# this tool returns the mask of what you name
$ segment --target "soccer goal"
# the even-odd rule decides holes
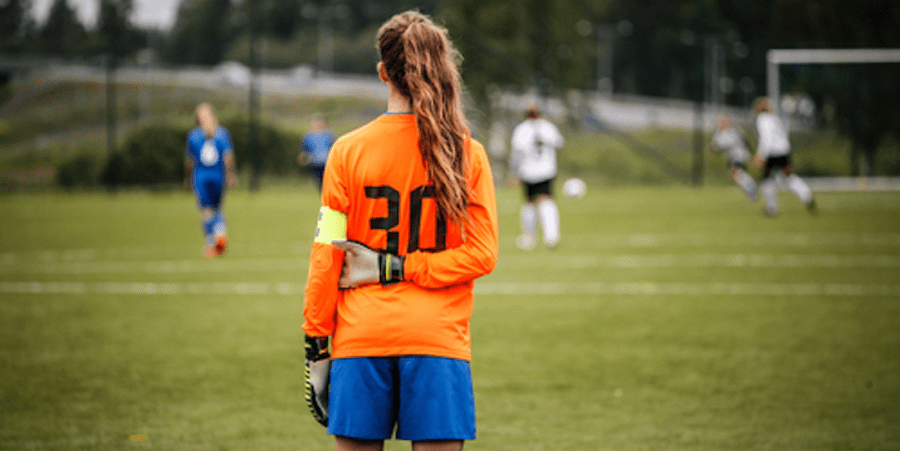
[[[781,65],[790,64],[858,64],[887,63],[900,63],[900,49],[874,49],[859,48],[855,49],[772,49],[767,52],[767,93],[773,107],[777,111],[780,107],[780,90],[779,71]]]
[[[772,49],[767,52],[767,94],[776,113],[781,114],[781,102],[780,69],[782,65],[805,64],[832,65],[900,63],[900,48],[855,48],[853,49]],[[814,191],[830,190],[839,191],[874,190],[895,191],[900,190],[900,178],[892,177],[877,178],[869,177],[832,177],[828,178],[807,179]]]

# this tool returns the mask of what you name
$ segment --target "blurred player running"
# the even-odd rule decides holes
[[[483,146],[469,137],[460,98],[461,88],[455,52],[444,30],[419,13],[407,12],[393,17],[378,31],[379,76],[389,89],[387,112],[366,125],[336,140],[325,170],[319,219],[310,259],[304,309],[306,342],[307,400],[314,415],[335,437],[336,450],[381,450],[390,437],[412,441],[412,450],[462,450],[464,440],[475,439],[475,411],[471,372],[470,321],[474,300],[474,279],[492,271],[498,257],[498,226],[492,174]],[[329,374],[328,338],[333,337]]]
[[[304,135],[300,152],[297,159],[300,164],[309,166],[311,174],[318,190],[321,192],[324,169],[331,148],[335,140],[334,133],[327,127],[327,123],[323,115],[317,114],[312,117],[309,131]]]
[[[778,212],[778,189],[779,181],[783,180],[788,189],[796,195],[806,206],[808,211],[812,213],[816,211],[816,204],[811,189],[798,175],[792,173],[790,165],[790,154],[791,148],[787,130],[784,124],[771,110],[771,104],[768,98],[758,98],[754,104],[754,111],[756,115],[756,127],[758,135],[758,145],[757,152],[753,160],[754,164],[764,167],[763,179],[759,185],[765,202],[764,213],[768,216],[776,216]]]
[[[203,102],[196,108],[196,117],[199,125],[188,134],[185,167],[185,185],[193,188],[201,214],[203,231],[206,241],[204,255],[213,258],[223,255],[227,249],[227,235],[225,218],[221,208],[227,181],[227,188],[234,188],[236,181],[233,148],[229,132],[223,127],[219,126],[211,105]]]
[[[751,154],[743,134],[733,126],[730,119],[726,116],[720,116],[717,125],[717,130],[713,135],[710,147],[714,151],[727,151],[727,156],[729,167],[729,173],[732,180],[740,186],[751,201],[755,201],[758,197],[757,185],[753,178],[745,170]]]
[[[520,249],[529,250],[535,248],[537,223],[539,219],[543,235],[543,240],[546,246],[553,248],[558,244],[560,238],[559,227],[559,210],[552,196],[551,185],[557,174],[557,162],[556,151],[564,145],[564,138],[554,124],[541,116],[539,106],[533,105],[526,110],[526,119],[514,128],[511,139],[510,169],[522,182],[525,192],[526,202],[520,209],[522,233],[515,242]]]

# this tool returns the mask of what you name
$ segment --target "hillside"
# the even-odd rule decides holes
[[[0,184],[8,188],[51,186],[56,166],[84,153],[105,158],[107,152],[107,86],[104,73],[95,69],[64,67],[32,74],[8,84],[10,93],[0,108]],[[642,124],[627,129],[625,117],[603,119],[614,128],[597,128],[577,119],[558,118],[568,142],[559,159],[563,175],[576,174],[596,184],[689,184],[695,138],[690,130],[658,121],[647,125],[647,113],[641,113]],[[228,72],[223,68],[174,71],[121,70],[115,78],[115,135],[117,144],[133,129],[159,122],[188,127],[193,124],[193,109],[201,100],[213,103],[222,119],[245,120],[249,117],[249,96],[241,72]],[[304,131],[313,113],[324,113],[337,133],[344,133],[369,121],[383,110],[383,94],[376,79],[361,77],[315,77],[304,71],[268,72],[261,77],[260,120],[296,136]],[[813,130],[793,133],[795,169],[803,175],[849,175],[848,142],[832,131]],[[482,125],[488,115],[469,107],[475,135],[491,151],[498,177],[503,177],[508,133],[519,117],[508,104],[506,110],[495,111],[492,128]],[[876,175],[900,175],[900,151],[896,142],[887,143],[876,162]],[[722,156],[704,152],[704,184],[729,184]],[[617,98],[614,111],[649,111],[646,105]],[[668,116],[678,117],[678,106],[667,105]]]

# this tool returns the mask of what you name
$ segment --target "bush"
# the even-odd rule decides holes
[[[110,187],[121,185],[132,186],[149,186],[163,184],[180,183],[183,178],[183,172],[186,137],[188,132],[185,128],[163,124],[153,124],[130,133],[125,140],[120,151],[110,156],[105,165],[101,179],[104,184]]]
[[[261,174],[285,176],[296,170],[296,158],[299,152],[301,140],[301,135],[283,132],[271,124],[259,123],[258,146],[259,154],[256,156]],[[245,120],[225,120],[222,124],[229,132],[232,138],[237,169],[246,168],[252,170],[254,166],[254,157],[251,153],[249,123]]]
[[[100,164],[97,156],[93,154],[80,154],[68,161],[59,165],[56,172],[56,181],[59,186],[67,189],[91,187],[96,185],[99,180],[99,168]]]
[[[100,179],[103,184],[112,188],[119,186],[151,186],[165,184],[180,183],[184,176],[183,170],[187,135],[190,130],[184,127],[166,124],[152,124],[134,131],[127,136],[120,151],[112,155],[107,159]],[[296,159],[301,139],[299,135],[286,133],[271,125],[262,123],[259,127],[259,149],[258,162],[261,174],[270,175],[287,175],[296,170]],[[250,150],[249,124],[246,120],[236,119],[225,119],[222,124],[230,133],[234,147],[235,161],[238,170],[254,168],[254,160]]]

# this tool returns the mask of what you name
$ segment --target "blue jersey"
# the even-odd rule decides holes
[[[203,208],[209,207],[218,208],[221,202],[224,189],[225,169],[224,158],[233,151],[230,135],[225,128],[219,127],[212,138],[208,138],[199,126],[188,134],[186,157],[194,162],[193,177],[193,186],[199,206]]]
[[[320,132],[309,132],[304,137],[302,146],[302,150],[309,153],[309,161],[312,166],[317,166],[324,167],[327,161],[330,150],[335,140],[334,134],[329,130],[324,130]]]
[[[186,157],[190,159],[194,162],[194,172],[195,176],[201,172],[209,175],[216,174],[223,178],[225,173],[224,157],[232,152],[232,144],[230,136],[227,130],[223,127],[219,127],[212,138],[207,138],[200,126],[191,131],[188,135]]]

